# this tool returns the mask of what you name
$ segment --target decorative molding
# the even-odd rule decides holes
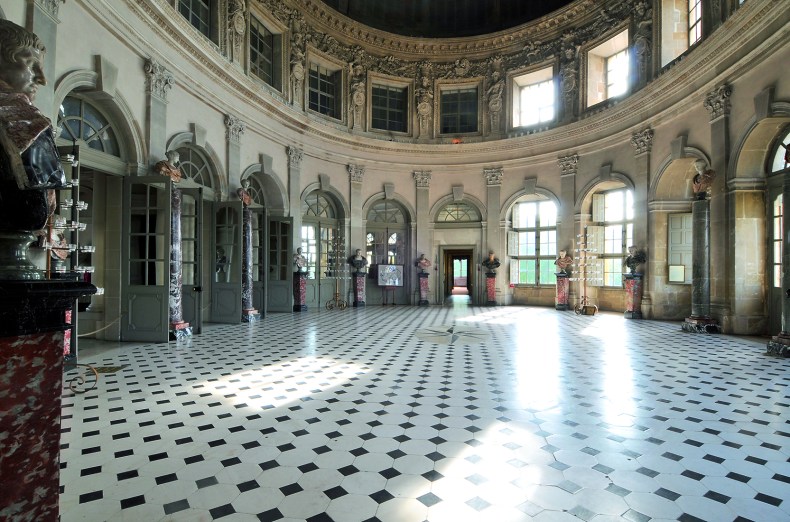
[[[413,177],[416,183],[416,187],[429,187],[432,176],[432,172],[430,171],[421,170],[421,171],[413,171]]]
[[[59,12],[60,4],[63,3],[65,4],[65,0],[36,0],[36,4],[47,14],[55,20],[57,21]]]
[[[651,152],[654,133],[652,129],[649,128],[632,134],[631,140],[631,144],[635,147],[637,156],[639,155]]]
[[[504,172],[502,167],[495,168],[484,168],[483,173],[486,179],[487,186],[501,186]]]
[[[363,166],[352,164],[348,164],[347,168],[351,182],[362,183],[365,172],[365,167]]]
[[[226,128],[226,138],[230,141],[235,142],[239,142],[242,134],[244,134],[246,127],[246,123],[234,116],[230,115],[226,115],[224,121]]]
[[[704,107],[710,112],[710,121],[713,121],[723,116],[729,115],[730,111],[730,98],[732,91],[731,86],[725,84],[715,88],[715,89],[707,94],[704,103]]]
[[[147,59],[144,65],[144,71],[146,75],[146,93],[151,95],[159,99],[164,102],[167,102],[167,96],[169,91],[175,83],[173,75],[162,65],[152,59]]]
[[[289,160],[289,167],[299,169],[303,158],[303,150],[292,146],[287,146],[287,152]]]
[[[561,170],[561,175],[576,175],[578,167],[578,163],[579,157],[577,154],[561,157],[558,158],[558,163]]]

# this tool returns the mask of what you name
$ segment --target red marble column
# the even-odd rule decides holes
[[[420,306],[427,306],[429,303],[428,299],[429,291],[429,273],[425,272],[418,273],[420,298],[418,304]]]
[[[634,319],[641,319],[642,317],[641,309],[642,293],[642,274],[625,274],[626,304],[625,318]]]
[[[293,311],[307,311],[306,300],[306,286],[307,272],[294,272],[293,277],[293,288],[294,300]]]
[[[366,303],[365,302],[365,287],[366,283],[365,278],[367,274],[362,272],[358,272],[354,274],[354,298],[353,307],[364,307]]]
[[[490,272],[485,274],[486,278],[486,282],[487,306],[496,306],[496,274]]]
[[[556,283],[555,306],[555,310],[568,310],[569,308],[568,301],[569,303],[569,278],[567,274],[563,273],[558,273],[556,276]]]

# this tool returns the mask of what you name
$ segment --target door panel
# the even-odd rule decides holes
[[[122,306],[121,337],[123,341],[167,342],[169,335],[169,321],[170,237],[171,181],[161,176],[129,177],[124,179],[124,198],[122,256]]]
[[[213,249],[215,253],[214,274],[212,278],[211,299],[211,321],[221,323],[241,323],[242,309],[241,275],[242,261],[242,201],[231,201],[229,202],[219,202],[214,204],[213,241]]]
[[[269,286],[266,293],[268,312],[293,312],[293,285],[292,245],[293,239],[291,218],[277,217],[268,217],[267,226],[268,233],[263,244],[267,246],[263,271]]]
[[[769,182],[768,199],[768,236],[769,240],[767,280],[769,296],[768,311],[768,333],[774,335],[783,330],[782,325],[784,294],[782,287],[782,266],[783,244],[782,239],[787,235],[782,233],[784,208],[781,185],[777,186],[776,180],[772,178]]]
[[[266,245],[266,218],[264,208],[251,208],[252,226],[252,261],[253,289],[252,291],[253,307],[259,311],[263,318],[267,312],[266,285],[266,259],[264,245]]]
[[[202,196],[202,188],[182,188],[182,211],[181,218],[182,240],[182,294],[183,320],[191,325],[194,335],[202,332],[202,240],[203,207]]]

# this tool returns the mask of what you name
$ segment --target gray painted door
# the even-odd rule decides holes
[[[125,177],[124,182],[122,261],[122,306],[121,337],[123,341],[167,342],[169,334],[169,283],[171,184],[170,179],[162,176],[145,176],[141,177]]]
[[[784,207],[782,200],[781,176],[773,176],[769,181],[767,208],[768,214],[768,263],[767,278],[769,297],[768,316],[768,334],[775,335],[782,331],[782,309],[784,298],[784,294],[782,286],[782,241],[783,235],[782,226]]]
[[[293,239],[292,232],[292,218],[278,217],[269,217],[267,223],[268,232],[265,243],[267,245],[264,269],[268,286],[267,297],[268,312],[293,312],[293,286],[292,243]]]
[[[195,335],[202,332],[202,266],[202,234],[203,214],[202,187],[180,189],[183,195],[182,200],[181,226],[182,238],[182,292],[183,320],[189,323]]]
[[[261,207],[251,208],[252,222],[252,234],[253,290],[252,295],[253,301],[253,305],[260,313],[262,317],[268,312],[268,308],[266,290],[266,258],[264,245],[266,245],[266,214],[265,209]]]
[[[230,201],[228,202],[218,202],[214,204],[213,235],[213,250],[215,254],[214,271],[211,288],[211,321],[221,323],[241,323],[242,307],[241,282],[242,258],[242,201]]]

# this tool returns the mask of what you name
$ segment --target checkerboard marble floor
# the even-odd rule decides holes
[[[94,390],[78,396],[64,387],[60,502],[62,521],[203,521],[498,521],[785,521],[790,517],[790,360],[764,356],[766,342],[721,335],[683,334],[678,323],[626,320],[619,314],[576,315],[547,308],[511,307],[371,307],[356,309],[268,315],[260,324],[210,325],[203,334],[180,343],[137,345],[84,343],[80,361],[108,368]]]

